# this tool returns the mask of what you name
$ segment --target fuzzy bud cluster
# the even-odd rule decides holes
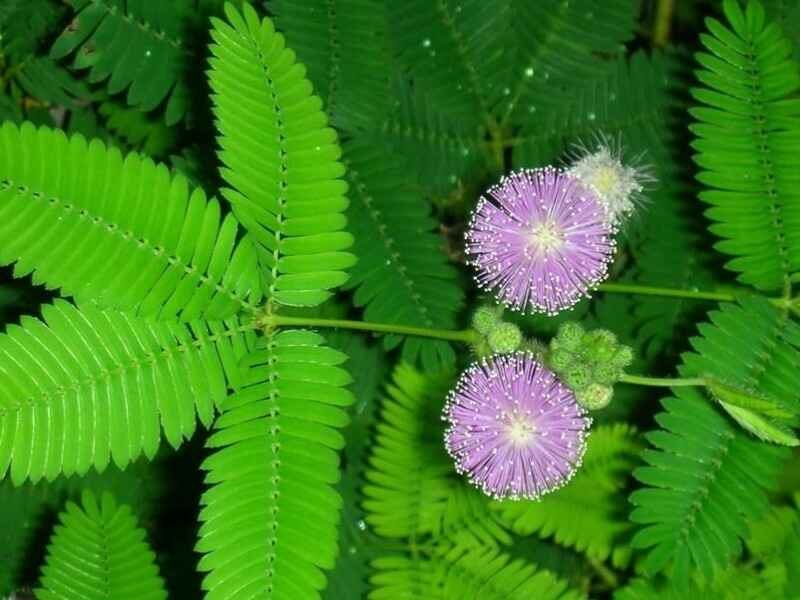
[[[479,357],[487,357],[495,353],[504,354],[515,352],[523,346],[524,340],[520,328],[516,325],[502,320],[503,308],[491,306],[481,306],[474,312],[472,320],[472,327],[480,336],[473,346],[476,353]]]
[[[627,346],[620,344],[613,333],[606,330],[585,331],[578,323],[568,322],[561,326],[557,334],[550,342],[548,361],[550,366],[574,391],[579,404],[590,410],[602,409],[610,403],[613,395],[613,386],[620,378],[633,359],[632,350]]]

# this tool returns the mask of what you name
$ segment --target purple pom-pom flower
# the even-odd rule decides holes
[[[587,294],[590,289],[605,278],[615,249],[614,229],[607,212],[594,191],[578,179],[551,167],[533,170],[527,169],[510,174],[480,198],[472,217],[466,237],[466,249],[470,264],[476,268],[478,285],[482,288],[493,290],[499,301],[515,310],[553,314],[570,307]]]
[[[446,450],[455,461],[456,470],[489,495],[498,498],[535,499],[566,484],[582,461],[591,420],[576,400],[572,391],[529,353],[515,353],[507,355],[497,355],[487,362],[473,364],[460,378],[445,405],[443,417],[449,424],[445,437]]]

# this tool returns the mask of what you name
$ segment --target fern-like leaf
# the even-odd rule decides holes
[[[591,144],[598,131],[614,139],[621,139],[630,157],[646,151],[649,161],[652,153],[661,158],[665,134],[669,132],[667,120],[670,106],[668,81],[671,76],[671,62],[659,53],[649,58],[644,52],[636,52],[628,59],[622,58],[604,65],[603,76],[596,76],[570,92],[570,96],[562,99],[553,107],[542,107],[530,104],[512,156],[514,165],[520,167],[553,163],[574,143]]]
[[[210,80],[221,145],[222,176],[231,187],[222,191],[237,215],[259,244],[259,259],[267,274],[267,296],[281,304],[311,306],[319,304],[331,296],[331,289],[342,284],[348,278],[343,270],[353,264],[355,258],[345,251],[352,243],[352,236],[345,231],[346,183],[340,178],[344,174],[336,132],[328,126],[319,97],[314,96],[304,69],[269,19],[260,20],[251,6],[244,5],[242,15],[229,3],[225,10],[229,23],[214,19]]]
[[[42,571],[41,588],[35,591],[38,600],[166,600],[167,594],[155,562],[155,553],[148,547],[144,530],[138,526],[130,508],[126,505],[119,506],[110,494],[104,493],[99,501],[88,491],[83,494],[81,507],[69,501],[48,547],[46,563]]]
[[[105,126],[126,143],[130,148],[152,157],[165,157],[175,147],[177,140],[177,128],[167,126],[164,122],[140,111],[114,102],[103,102],[98,109],[98,113],[105,118]]]
[[[458,598],[493,600],[577,600],[584,597],[546,570],[537,570],[536,566],[519,559],[514,559],[494,548],[482,548],[466,551],[457,547],[451,550],[441,549],[436,555],[425,559],[402,556],[387,556],[376,559],[373,563],[375,572],[371,579],[373,588],[369,595],[370,600],[387,600],[399,598],[435,600],[448,600]]]
[[[442,198],[456,187],[480,178],[480,165],[485,149],[484,130],[473,127],[461,120],[452,118],[448,110],[437,107],[419,88],[399,79],[394,85],[394,95],[397,99],[397,106],[380,125],[380,135],[405,162],[407,170],[415,175],[417,187],[437,198]]]
[[[352,131],[366,127],[384,117],[389,109],[389,77],[386,66],[390,61],[385,3],[380,0],[306,0],[302,2],[291,0],[275,0],[269,4],[276,26],[285,34],[288,43],[308,70],[308,77],[322,100],[332,123],[341,130]]]
[[[800,361],[800,326],[789,318],[787,314],[760,297],[746,297],[741,299],[739,305],[727,304],[720,310],[709,313],[711,324],[701,324],[698,328],[703,337],[694,337],[690,340],[695,352],[684,355],[684,364],[693,372],[710,376],[719,381],[743,391],[751,391],[757,396],[771,401],[790,415],[800,413],[800,371],[796,368]]]
[[[349,374],[339,366],[348,357],[322,345],[323,339],[313,332],[289,330],[268,335],[261,345],[243,361],[247,385],[227,400],[207,445],[217,450],[203,465],[210,488],[203,494],[200,535],[197,550],[205,554],[198,568],[207,573],[203,585],[208,600],[251,598],[282,598],[296,600],[318,598],[327,581],[323,569],[333,569],[337,552],[338,521],[343,501],[333,486],[339,479],[338,451],[345,443],[339,430],[350,420],[344,409],[354,401],[353,395],[342,387],[350,382]]]
[[[247,236],[237,244],[239,226],[233,215],[223,216],[216,200],[207,201],[201,189],[190,192],[185,177],[171,177],[168,169],[134,153],[126,156],[96,140],[87,143],[80,134],[68,138],[62,131],[5,123],[0,130],[0,265],[15,262],[15,274],[20,277],[33,272],[34,282],[62,288],[64,293],[145,316],[191,320],[198,318],[224,319],[244,309],[254,312],[262,295],[254,245]]]
[[[189,92],[187,75],[192,69],[193,60],[187,44],[189,33],[185,30],[196,14],[194,0],[175,0],[165,3],[156,3],[146,0],[67,0],[75,12],[73,19],[51,48],[50,57],[57,60],[73,55],[73,68],[80,70],[89,69],[89,78],[93,83],[108,80],[107,87],[110,94],[117,94],[127,89],[127,103],[143,111],[151,111],[167,99],[165,117],[168,124],[173,124],[181,120],[188,109]]]
[[[364,487],[366,520],[379,535],[390,538],[417,538],[429,533],[438,538],[448,538],[461,546],[481,546],[511,543],[510,537],[490,510],[487,497],[469,487],[462,478],[456,477],[452,461],[443,450],[443,429],[439,417],[450,378],[422,375],[407,365],[399,365],[393,376],[394,384],[387,387],[387,395],[382,406],[376,435],[365,476],[367,482]]]
[[[365,527],[361,490],[363,485],[364,469],[371,440],[371,433],[376,420],[378,403],[382,386],[389,372],[389,361],[381,346],[354,332],[336,331],[326,336],[330,346],[348,355],[348,368],[354,379],[351,389],[356,399],[351,411],[353,421],[341,432],[347,442],[343,452],[343,463],[342,478],[337,487],[344,503],[340,525],[340,551],[335,568],[328,576],[329,583],[323,596],[324,600],[348,600],[365,597],[367,592],[368,562],[377,555],[380,547],[374,534]]]
[[[635,477],[649,487],[634,492],[630,499],[637,507],[630,516],[633,521],[645,525],[633,539],[634,547],[652,548],[644,562],[645,570],[652,572],[662,570],[671,560],[676,581],[687,581],[689,566],[696,566],[707,581],[718,570],[727,566],[742,551],[741,539],[747,535],[747,523],[762,516],[767,506],[765,490],[773,485],[785,454],[785,450],[758,441],[730,420],[693,388],[676,388],[675,397],[662,401],[666,411],[655,418],[663,429],[648,434],[648,439],[658,450],[646,450],[642,455],[649,466],[636,469]],[[710,375],[746,389],[751,387],[795,405],[798,393],[796,367],[799,356],[796,347],[797,326],[787,321],[787,317],[763,299],[745,299],[741,306],[727,304],[718,312],[712,313],[713,326],[701,326],[703,337],[692,339],[692,345],[701,354],[687,354],[680,372],[684,375]]]
[[[629,537],[631,526],[619,501],[620,493],[625,487],[626,479],[636,462],[635,458],[640,449],[635,430],[628,425],[599,426],[590,436],[582,466],[572,481],[564,488],[536,502],[496,502],[494,508],[500,511],[502,523],[519,535],[528,536],[536,532],[542,538],[552,536],[557,543],[585,552],[591,558],[605,562],[611,555],[614,566],[624,567],[630,558]]]
[[[425,201],[407,189],[407,176],[398,156],[385,156],[379,143],[366,135],[346,142],[344,158],[351,187],[351,209],[348,213],[350,227],[356,239],[355,251],[359,257],[348,286],[356,288],[354,299],[356,306],[365,306],[365,320],[436,328],[455,328],[457,315],[464,303],[464,295],[456,280],[457,274],[442,251],[443,239],[431,232],[436,224]],[[455,357],[452,347],[446,342],[409,337],[403,343],[403,360],[410,363],[421,363],[427,371],[438,371],[453,365]],[[404,340],[400,336],[388,335],[385,339],[386,348],[394,348]]]
[[[506,51],[514,54],[509,63],[519,66],[519,71],[509,73],[507,82],[501,88],[503,92],[501,114],[504,121],[510,118],[516,123],[525,123],[534,111],[545,113],[563,103],[571,100],[576,91],[606,76],[615,66],[608,58],[624,55],[624,43],[633,38],[638,2],[627,0],[545,0],[534,2],[527,0],[512,0],[510,16],[512,47]]]
[[[224,400],[228,388],[240,385],[236,371],[238,360],[253,343],[254,332],[244,333],[236,321],[185,325],[172,321],[155,321],[86,305],[79,310],[63,300],[43,308],[44,321],[24,317],[21,326],[11,326],[0,340],[0,476],[9,471],[16,484],[26,480],[53,479],[59,474],[84,473],[92,466],[102,471],[112,459],[121,468],[142,454],[152,458],[159,447],[162,427],[166,438],[174,448],[194,433],[197,416],[205,426],[211,423],[216,406]]]
[[[435,104],[448,107],[449,112],[476,125],[482,124],[497,101],[508,63],[503,60],[505,35],[509,27],[509,0],[499,0],[489,3],[479,0],[412,0],[389,3],[388,16],[395,50],[401,63],[417,84]]]
[[[649,487],[634,492],[630,499],[637,508],[631,514],[631,520],[644,526],[633,539],[633,547],[652,548],[643,563],[646,572],[657,572],[672,562],[673,575],[679,583],[688,581],[690,567],[695,566],[706,579],[711,579],[715,572],[726,567],[741,551],[741,539],[747,532],[747,520],[760,517],[768,507],[764,490],[773,485],[785,454],[782,449],[759,442],[724,416],[693,388],[680,388],[674,397],[661,401],[666,411],[655,418],[664,429],[646,435],[656,449],[645,451],[643,457],[649,465],[635,470],[635,477]]]
[[[701,42],[710,51],[698,53],[696,57],[702,68],[696,75],[705,86],[693,89],[693,95],[703,105],[690,110],[697,122],[690,127],[697,136],[692,145],[698,152],[694,159],[701,169],[698,179],[709,188],[700,194],[700,199],[712,206],[705,212],[714,222],[710,230],[724,239],[714,246],[722,252],[736,257],[727,263],[728,268],[739,273],[739,280],[763,290],[779,290],[789,285],[792,275],[800,270],[800,176],[796,161],[796,147],[800,137],[800,101],[795,96],[800,86],[800,67],[790,59],[791,46],[775,23],[767,23],[762,6],[754,1],[748,3],[746,12],[742,11],[737,0],[726,0],[723,4],[730,28],[710,17],[706,22],[711,34],[701,35]]]

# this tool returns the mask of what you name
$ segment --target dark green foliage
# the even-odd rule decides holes
[[[146,543],[144,530],[138,528],[130,507],[126,505],[118,506],[112,495],[104,492],[99,502],[91,492],[84,492],[81,507],[69,501],[48,547],[46,563],[42,569],[41,588],[35,591],[39,600],[101,600],[111,598],[122,600],[166,600],[167,594],[154,561],[155,556]]]
[[[52,35],[64,12],[63,7],[50,0],[8,0],[0,5],[0,67],[7,69],[4,77],[9,83],[9,95],[17,99],[22,95],[28,95],[43,103],[51,103],[73,107],[77,101],[85,100],[92,96],[86,84],[74,78],[69,72],[45,54],[44,40]]]
[[[453,328],[465,294],[457,284],[457,272],[449,265],[440,249],[443,240],[431,231],[436,224],[426,203],[408,187],[400,156],[387,163],[377,147],[366,140],[354,140],[345,144],[344,160],[350,184],[351,207],[348,213],[349,227],[356,239],[354,250],[360,259],[353,269],[349,287],[355,287],[354,304],[366,307],[365,318],[370,321],[408,324],[431,328],[440,327]],[[403,359],[410,363],[419,362],[430,372],[451,366],[455,359],[452,347],[446,342],[407,338],[403,346]],[[397,346],[403,338],[391,334],[384,339],[388,349]]]
[[[614,63],[607,58],[624,54],[624,43],[632,38],[638,0],[548,0],[541,2],[529,2],[525,0],[511,0],[510,22],[513,33],[514,68],[509,70],[506,87],[501,88],[502,95],[503,121],[510,117],[517,122],[530,123],[530,115],[535,112],[544,113],[573,98],[576,91],[604,76],[614,68]],[[595,117],[597,130],[609,125]],[[590,116],[593,107],[587,107]]]
[[[116,94],[127,90],[127,103],[143,111],[153,110],[166,100],[165,117],[169,125],[182,119],[187,110],[189,90],[186,76],[192,65],[190,36],[195,34],[196,0],[175,0],[163,3],[156,3],[145,0],[68,0],[74,12],[71,22],[51,47],[50,57],[57,60],[72,56],[71,68],[78,70],[88,69],[90,82],[107,81],[108,93]]]
[[[431,195],[441,203],[447,204],[446,195],[453,193],[461,195],[461,187],[481,179],[484,159],[487,149],[482,130],[469,120],[456,119],[449,111],[443,111],[417,87],[399,78],[393,86],[393,95],[396,99],[394,109],[382,123],[374,141],[382,140],[390,146],[389,156],[392,150],[402,156],[402,161],[416,177],[415,187]]]
[[[160,468],[158,463],[151,463],[140,460],[130,465],[123,471],[111,466],[102,474],[91,472],[84,476],[60,477],[52,482],[42,482],[15,487],[9,479],[0,484],[0,596],[4,597],[20,587],[27,580],[36,576],[30,566],[31,559],[38,561],[44,557],[44,550],[41,545],[65,499],[78,500],[83,490],[91,490],[98,494],[110,491],[119,501],[131,506],[140,519],[151,520],[156,508],[154,504],[164,491],[160,483]],[[40,570],[37,561],[35,569]]]
[[[388,34],[389,23],[386,17],[386,4],[380,0],[339,0],[331,2],[315,0],[300,2],[292,0],[275,0],[269,4],[278,28],[285,33],[290,46],[297,54],[298,58],[308,69],[308,77],[323,102],[332,123],[338,128],[350,132],[366,127],[384,117],[390,106],[389,85],[390,77],[385,68],[389,60]]]
[[[412,0],[407,2],[388,3],[388,17],[392,27],[393,47],[401,67],[437,106],[447,106],[449,114],[462,121],[470,121],[479,127],[497,103],[508,78],[509,63],[503,60],[503,36],[507,34],[511,16],[510,0],[498,0],[490,4],[479,0],[444,0],[437,2]]]

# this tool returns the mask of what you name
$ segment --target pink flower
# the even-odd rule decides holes
[[[450,424],[445,435],[445,445],[459,473],[468,475],[471,482],[496,498],[535,499],[567,483],[581,462],[591,420],[576,402],[573,392],[550,371],[526,353],[495,356],[491,361],[473,364],[462,376],[449,396],[442,417]]]
[[[501,180],[500,184],[489,189],[488,198],[482,195],[474,211],[466,237],[469,263],[476,268],[478,286],[493,291],[500,302],[515,310],[554,314],[572,306],[605,277],[615,249],[614,230],[607,213],[594,191],[577,179],[551,167],[515,172]]]

